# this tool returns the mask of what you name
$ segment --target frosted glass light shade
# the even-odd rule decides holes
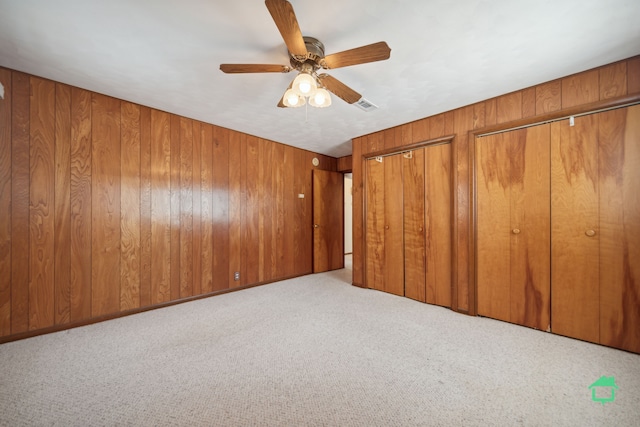
[[[292,90],[296,93],[301,96],[310,96],[317,90],[317,85],[314,78],[310,74],[304,73],[300,73],[294,80],[292,87]]]
[[[315,92],[309,99],[309,104],[314,107],[322,108],[327,107],[331,105],[331,98],[329,92],[322,88],[318,88]]]
[[[283,104],[287,107],[296,108],[294,107],[299,107],[305,104],[305,100],[304,97],[300,96],[294,91],[292,89],[288,89],[285,93],[283,99]]]

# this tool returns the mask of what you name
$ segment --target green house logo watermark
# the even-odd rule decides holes
[[[603,406],[606,402],[613,402],[615,399],[615,390],[620,389],[615,383],[615,379],[612,375],[612,377],[601,376],[598,380],[589,386],[592,392],[592,400],[596,402],[600,402]]]

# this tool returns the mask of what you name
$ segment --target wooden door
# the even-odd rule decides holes
[[[544,330],[549,329],[550,295],[550,207],[549,124],[479,138],[476,144],[477,166],[477,258],[478,314]]]
[[[405,287],[404,268],[403,193],[403,173],[402,154],[387,156],[383,159],[384,169],[384,243],[385,247],[384,254],[384,290],[393,294],[403,296]]]
[[[402,156],[403,169],[404,250],[404,277],[405,283],[404,296],[426,303],[426,283],[425,220],[425,172],[424,168],[425,148],[406,153]]]
[[[552,266],[552,332],[593,342],[599,342],[599,325],[600,319],[599,298],[600,294],[599,221],[598,207],[599,193],[598,150],[598,115],[591,115],[576,118],[572,127],[568,119],[551,124],[552,204],[552,246],[551,250]]]
[[[600,245],[599,278],[600,285],[599,300],[600,343],[607,345],[640,353],[640,104],[629,108],[615,110],[599,114],[598,138],[599,142],[599,241]]]
[[[384,291],[384,264],[385,260],[384,231],[384,198],[385,194],[384,175],[384,158],[367,160],[365,173],[366,187],[365,202],[366,229],[365,282],[367,287],[377,290]]]
[[[511,299],[510,272],[511,267],[510,250],[511,231],[510,220],[511,187],[510,172],[510,156],[509,147],[503,133],[480,138],[476,141],[477,180],[477,314],[510,322],[510,303]]]
[[[452,204],[451,177],[451,144],[442,144],[424,148],[425,180],[425,202],[426,281],[426,302],[443,306],[451,307],[451,243],[452,239],[451,230],[451,208]]]
[[[314,240],[314,273],[344,268],[344,178],[342,173],[326,171],[315,169],[313,173],[313,206]]]

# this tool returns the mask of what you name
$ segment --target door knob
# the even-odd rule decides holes
[[[514,228],[512,231],[513,234],[520,234],[521,230],[517,228]]]
[[[587,230],[585,233],[586,236],[591,237],[595,236],[596,233],[595,230],[589,229],[591,230]]]
[[[319,228],[319,224],[314,224],[314,228]]]

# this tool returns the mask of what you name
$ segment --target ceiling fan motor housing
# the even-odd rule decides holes
[[[325,57],[325,49],[323,43],[314,37],[304,36],[303,38],[308,53],[302,61],[297,56],[292,54],[289,52],[291,66],[295,69],[302,72],[314,72],[320,68],[321,68],[320,61]]]

